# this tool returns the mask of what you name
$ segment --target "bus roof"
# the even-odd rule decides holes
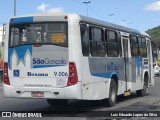
[[[140,35],[141,34],[140,31],[130,28],[119,25],[104,21],[92,18],[80,15],[80,16],[82,20],[83,21],[90,22],[88,23],[93,23],[99,25],[105,26],[109,28],[114,29],[120,30],[124,32],[128,32],[132,34],[139,34]]]
[[[147,37],[151,38],[151,37],[148,33],[144,32],[141,32],[142,35]]]
[[[66,16],[64,15],[68,16],[72,17],[72,16],[76,17],[76,15],[78,19],[78,17],[82,20],[80,21],[96,24],[101,26],[105,26],[111,29],[114,29],[119,30],[125,32],[129,32],[127,33],[142,35],[140,31],[130,28],[119,25],[104,21],[89,17],[83,16],[84,15],[72,14],[63,13],[57,14],[50,13],[46,14],[34,14],[19,16],[15,16],[11,18],[26,17],[27,17],[31,16],[29,17],[33,16],[32,17],[36,16],[34,17],[39,16]],[[144,35],[146,35],[145,33]],[[147,36],[149,36],[148,34]]]

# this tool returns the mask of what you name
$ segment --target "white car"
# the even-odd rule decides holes
[[[158,63],[154,63],[154,75],[157,76],[155,75],[160,76],[160,67]]]

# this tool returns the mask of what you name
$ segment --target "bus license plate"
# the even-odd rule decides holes
[[[31,92],[32,97],[44,97],[44,92]]]

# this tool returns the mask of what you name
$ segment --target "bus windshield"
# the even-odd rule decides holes
[[[55,22],[57,23],[34,23],[16,24],[11,24],[10,27],[10,40],[9,45],[10,47],[14,47],[22,45],[31,44],[51,44],[60,46],[67,47],[67,23],[57,22],[59,23]]]

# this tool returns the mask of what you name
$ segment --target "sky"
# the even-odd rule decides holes
[[[88,5],[88,16],[94,18],[101,20],[128,27],[142,31],[145,31],[152,28],[156,27],[160,25],[160,0],[16,0],[16,15],[34,14],[39,13],[75,13],[87,16],[87,6],[82,2],[86,2],[91,1]],[[7,19],[14,15],[14,0],[0,0],[0,25],[1,25],[7,21]]]

